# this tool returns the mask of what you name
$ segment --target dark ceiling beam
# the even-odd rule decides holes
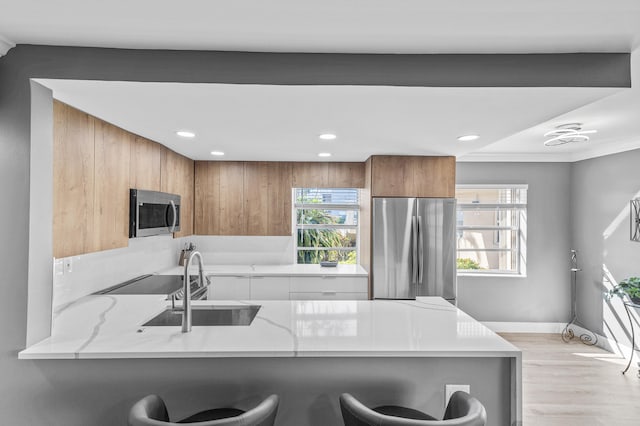
[[[145,50],[19,45],[0,60],[0,68],[5,63],[21,64],[30,68],[32,77],[51,78],[119,80],[128,81],[172,81],[210,83],[296,85],[344,85],[457,87],[631,87],[630,53],[501,54],[353,54],[287,53]]]

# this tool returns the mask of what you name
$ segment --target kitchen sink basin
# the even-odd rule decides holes
[[[204,305],[200,306],[192,306],[192,326],[246,326],[250,325],[261,307],[260,305],[242,305],[238,306],[222,305]],[[182,312],[178,310],[174,310],[169,308],[147,322],[142,326],[180,326],[182,323]]]

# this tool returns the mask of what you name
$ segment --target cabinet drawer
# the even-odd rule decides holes
[[[249,300],[251,295],[250,288],[250,277],[212,276],[207,296],[209,300]]]
[[[291,293],[304,292],[324,292],[331,291],[341,293],[355,293],[368,292],[368,286],[367,277],[324,276],[320,277],[315,276],[313,277],[291,277]]]
[[[281,276],[275,277],[269,277],[251,276],[251,300],[289,300],[290,282],[290,277],[285,277]]]
[[[291,300],[367,300],[369,295],[365,292],[344,292],[322,291],[320,292],[294,292],[290,293]]]

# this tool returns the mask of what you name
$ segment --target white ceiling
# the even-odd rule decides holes
[[[483,147],[460,158],[461,161],[484,161],[491,160],[514,161],[576,161],[640,148],[640,86],[636,83],[640,82],[640,48],[631,54],[632,88],[621,90],[612,95],[559,115],[550,120],[522,130],[488,146]],[[545,147],[543,135],[557,126],[565,123],[584,123],[583,129],[596,129],[598,133],[590,135],[592,139],[587,142],[573,143],[552,147]]]
[[[637,89],[623,91],[601,100],[561,115],[547,122],[528,128],[461,158],[464,161],[506,160],[511,161],[576,161],[615,153],[640,148],[640,97]],[[597,134],[590,135],[591,141],[573,143],[552,147],[544,147],[542,135],[558,126],[566,123],[585,123],[584,129],[597,129]]]
[[[56,98],[130,131],[161,143],[191,158],[201,160],[316,161],[327,160],[316,155],[321,152],[332,152],[331,161],[362,161],[374,154],[435,155],[464,155],[606,96],[617,93],[619,89],[597,88],[435,88],[360,86],[297,86],[155,83],[59,80],[37,80],[53,90]],[[478,141],[461,143],[456,140],[457,136],[470,133],[482,135]],[[174,133],[181,129],[193,130],[198,136],[193,139],[182,139]],[[318,135],[325,132],[335,133],[339,137],[334,141],[320,141]],[[225,151],[224,158],[210,156],[212,150]]]
[[[134,48],[270,51],[392,53],[454,53],[603,52],[629,52],[640,42],[640,0],[415,0],[314,0],[190,0],[186,2],[163,0],[111,0],[107,2],[80,0],[0,0],[0,55],[13,44],[40,44]]]
[[[163,143],[193,158],[210,159],[209,150],[224,149],[226,160],[317,160],[317,151],[332,151],[334,161],[360,161],[371,154],[454,154],[462,160],[549,161],[572,161],[640,147],[640,91],[636,88],[623,90],[572,88],[434,88],[195,85],[143,83],[48,81],[58,98],[134,132]],[[640,45],[640,0],[403,0],[315,0],[191,0],[187,3],[163,0],[112,1],[60,0],[56,2],[0,0],[0,56],[15,44],[40,44],[131,48],[309,52],[430,53],[629,52]],[[541,135],[558,124],[577,121],[599,130],[589,143],[545,149]],[[199,136],[193,141],[178,140],[173,131],[183,127],[193,128]],[[481,140],[461,145],[454,137],[467,132],[481,133]],[[340,139],[323,145],[316,137],[322,131],[335,131]],[[633,53],[632,82],[640,81],[640,53]]]

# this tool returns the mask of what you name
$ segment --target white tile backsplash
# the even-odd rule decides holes
[[[59,308],[82,297],[144,274],[159,272],[177,266],[180,252],[185,243],[193,242],[201,253],[206,265],[275,265],[292,264],[294,260],[295,241],[293,236],[276,237],[254,236],[193,236],[175,239],[168,235],[129,239],[129,247],[71,257],[72,272],[65,272],[68,258],[62,259],[54,259],[53,294],[53,314]]]
[[[177,265],[180,247],[183,239],[174,239],[169,235],[162,235],[142,238],[130,239],[128,247],[71,257],[72,272],[67,272],[65,267],[66,259],[54,259],[53,294],[53,313],[59,307],[67,304],[79,298],[138,276],[161,271]]]
[[[264,265],[278,265],[294,263],[294,248],[295,241],[293,236],[195,236],[184,239],[196,244],[197,250],[201,252],[206,264],[229,265],[251,265],[255,264]]]

